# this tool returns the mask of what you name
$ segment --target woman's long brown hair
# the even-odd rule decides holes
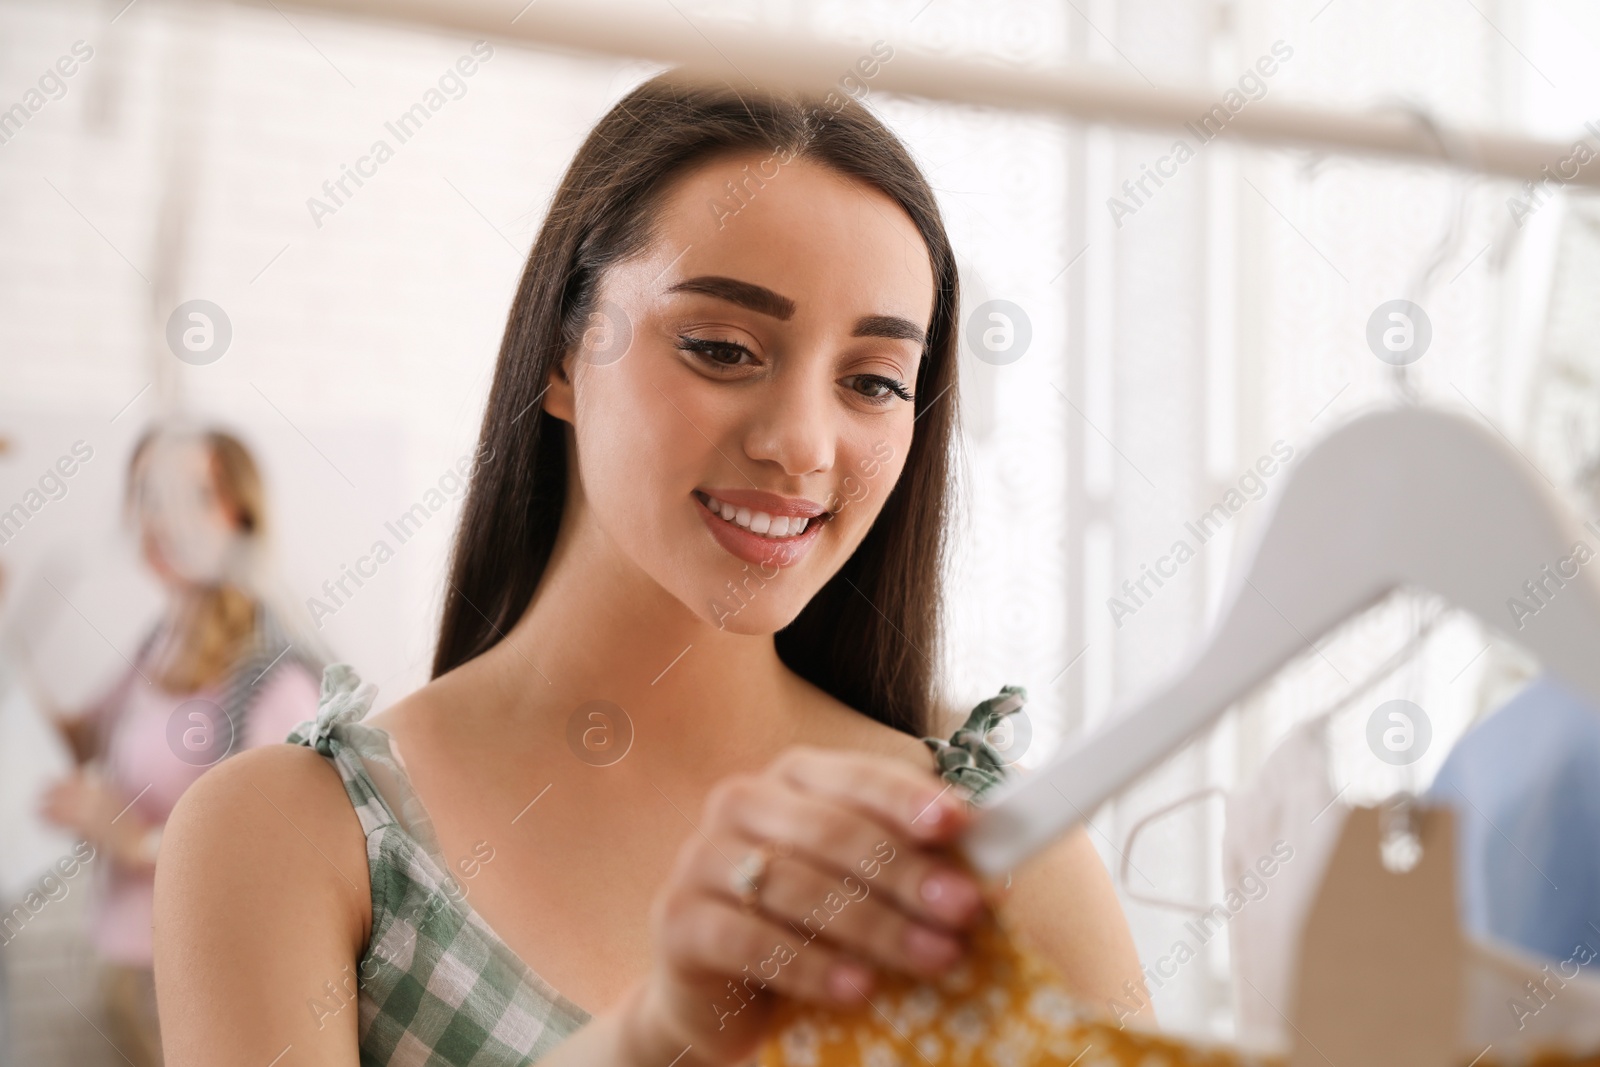
[[[575,156],[558,189],[528,260],[511,308],[480,433],[478,456],[453,547],[432,676],[438,677],[490,649],[512,629],[527,607],[548,562],[562,519],[566,487],[565,424],[542,411],[537,401],[564,353],[577,343],[595,307],[601,276],[609,266],[648,249],[663,191],[673,178],[711,157],[739,151],[807,159],[876,188],[900,205],[918,229],[929,252],[936,293],[925,354],[914,385],[916,428],[900,479],[858,549],[787,627],[775,634],[776,649],[787,667],[846,704],[896,729],[921,737],[934,727],[942,620],[941,594],[954,467],[958,287],[955,260],[932,190],[903,145],[869,110],[851,98],[738,92],[726,87],[691,87],[660,75],[633,90],[601,119]]]

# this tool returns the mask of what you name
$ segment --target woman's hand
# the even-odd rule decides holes
[[[99,849],[108,852],[124,863],[138,863],[140,842],[151,826],[130,809],[129,802],[121,793],[91,773],[77,771],[48,788],[41,799],[40,814],[46,820],[76,833]]]
[[[697,833],[686,842],[667,882],[654,900],[651,919],[657,955],[652,974],[630,997],[627,1043],[640,1053],[684,1054],[683,1064],[730,1064],[750,1057],[764,1035],[778,995],[845,1005],[859,1002],[872,991],[874,969],[886,967],[931,976],[953,965],[965,951],[959,934],[982,910],[977,881],[953,862],[945,848],[971,819],[961,792],[897,759],[808,747],[789,748],[761,774],[732,776],[712,788]],[[739,874],[762,866],[763,848],[767,859],[753,889]]]

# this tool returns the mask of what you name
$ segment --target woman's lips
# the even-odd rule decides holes
[[[790,566],[800,561],[808,553],[830,516],[826,513],[809,521],[801,534],[791,537],[773,538],[756,534],[712,512],[700,498],[697,492],[692,497],[695,507],[720,547],[741,560],[754,565]]]
[[[822,505],[803,497],[791,497],[752,488],[727,487],[704,490],[696,489],[695,494],[709,499],[702,501],[714,505],[728,505],[734,508],[766,513],[769,517],[814,518],[826,515],[828,510]],[[767,531],[756,530],[761,534]]]

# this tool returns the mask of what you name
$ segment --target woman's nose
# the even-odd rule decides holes
[[[827,471],[833,466],[838,433],[834,418],[836,405],[831,381],[819,381],[812,375],[788,374],[777,376],[770,389],[753,394],[758,410],[752,412],[744,446],[745,454],[753,460],[776,463],[788,476],[800,476]]]

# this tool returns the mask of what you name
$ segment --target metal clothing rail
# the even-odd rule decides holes
[[[1219,90],[1154,87],[1106,68],[1024,69],[970,60],[920,56],[900,48],[867,79],[855,72],[863,49],[815,38],[692,23],[678,14],[625,13],[533,0],[519,11],[522,0],[293,0],[297,7],[326,14],[363,17],[545,48],[649,59],[680,67],[687,76],[769,87],[840,91],[840,78],[849,75],[879,91],[954,103],[1061,114],[1075,119],[1181,134],[1220,103]],[[1600,186],[1600,162],[1581,167],[1574,157],[1574,142],[1551,142],[1500,131],[1444,128],[1418,114],[1403,112],[1355,112],[1258,99],[1229,115],[1221,135],[1262,144],[1433,163],[1523,181]],[[1589,136],[1588,151],[1600,158],[1600,137]]]

